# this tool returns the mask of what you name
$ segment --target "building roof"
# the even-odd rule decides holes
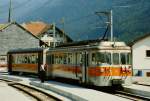
[[[27,53],[32,52],[30,53],[35,52],[40,52],[44,50],[45,49],[40,47],[38,48],[31,48],[21,49],[23,48],[13,49],[10,50],[6,53]]]
[[[9,23],[5,24],[0,24],[0,30],[7,26],[8,24]]]
[[[0,31],[1,31],[5,29],[11,25],[14,24],[21,28],[30,34],[34,37],[38,39],[40,39],[34,35],[29,31],[27,30],[16,22],[12,22],[5,25],[6,26],[1,27]]]
[[[53,28],[53,25],[47,24],[46,23],[37,21],[37,22],[23,23],[22,26],[33,34],[33,35],[38,36],[39,36],[43,34],[48,30]],[[56,30],[60,32],[61,33],[63,33],[62,29],[61,31],[57,26],[56,29]],[[69,36],[65,34],[66,37],[71,41],[73,41]]]
[[[37,39],[43,44],[48,45],[46,43],[41,40],[41,39],[34,35],[29,31],[16,22],[10,22],[12,23],[5,24],[1,24],[2,27],[0,27],[0,31],[4,30],[5,29],[11,25],[14,24],[16,25],[25,31],[29,34],[36,38]]]
[[[130,43],[129,44],[130,46],[134,46],[133,45],[141,40],[142,40],[150,36],[150,33],[148,33],[146,34],[141,37],[139,37],[134,40]]]
[[[47,29],[48,26],[46,26],[48,25],[42,22],[31,22],[29,23],[23,23],[22,26],[33,34],[33,35],[38,36],[46,29]]]

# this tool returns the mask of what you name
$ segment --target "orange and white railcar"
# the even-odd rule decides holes
[[[82,44],[66,46],[64,46],[53,48],[41,49],[43,48],[26,49],[22,49],[10,50],[8,53],[8,70],[10,73],[19,72],[31,73],[39,75],[39,69],[42,64],[46,64],[47,65],[46,74],[47,77],[53,77],[53,78],[57,77],[66,78],[70,79],[77,80],[81,83],[99,86],[110,86],[124,84],[130,84],[131,82],[132,71],[131,64],[131,49],[123,42],[119,42],[99,41],[101,42],[96,42],[84,45]]]
[[[54,77],[59,77],[72,79],[80,81],[81,83],[99,86],[110,86],[124,84],[130,84],[131,82],[132,71],[131,64],[131,49],[123,42],[118,42],[100,41],[102,42],[97,42],[90,44],[86,45],[68,46],[67,47],[49,48],[50,49],[44,51],[43,58],[43,63],[48,65],[47,66],[47,76]]]

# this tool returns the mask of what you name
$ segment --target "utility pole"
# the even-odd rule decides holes
[[[113,17],[112,13],[113,14],[111,9],[110,14],[110,23],[111,35],[111,41],[115,41],[113,39]]]
[[[57,41],[56,36],[56,32],[55,27],[55,23],[53,23],[53,46],[55,49],[56,45],[56,39]]]
[[[66,41],[65,34],[65,18],[63,17],[61,21],[63,28],[62,30],[63,34],[63,43],[67,42]]]
[[[8,23],[12,22],[11,21],[11,17],[12,9],[12,0],[10,0],[9,5],[9,12],[8,19]]]

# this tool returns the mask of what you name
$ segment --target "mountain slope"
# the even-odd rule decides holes
[[[102,37],[106,29],[105,26],[105,21],[106,21],[104,16],[100,17],[99,17],[94,13],[97,11],[108,11],[113,8],[114,31],[115,37],[121,40],[126,41],[128,42],[133,40],[134,38],[139,37],[144,34],[150,32],[150,11],[149,13],[150,7],[150,0],[20,0],[13,0],[13,8],[12,12],[13,20],[15,20],[20,23],[40,20],[48,23],[52,23],[55,22],[58,27],[63,28],[64,28],[66,33],[70,35],[74,40],[79,40],[94,39]],[[4,2],[0,5],[1,10],[0,11],[2,15],[0,17],[0,22],[5,22],[7,21],[8,1],[2,0],[0,0]],[[64,27],[60,20],[64,17]],[[125,6],[130,6],[126,8]],[[101,27],[103,28],[98,28]]]

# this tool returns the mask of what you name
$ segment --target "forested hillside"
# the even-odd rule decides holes
[[[65,30],[66,33],[72,38],[76,41],[81,40],[94,39],[101,38],[106,30],[105,25],[105,21],[106,21],[104,17],[100,17],[95,14],[95,12],[100,11],[108,11],[113,10],[114,33],[116,38],[124,41],[129,42],[133,40],[138,37],[150,32],[150,0],[12,0],[12,19],[20,23],[32,21],[43,21],[47,23],[51,23],[55,22],[57,26]],[[3,23],[7,22],[8,14],[8,1],[4,0],[0,0],[1,4],[0,5],[0,22]],[[62,19],[64,19],[63,23]]]

